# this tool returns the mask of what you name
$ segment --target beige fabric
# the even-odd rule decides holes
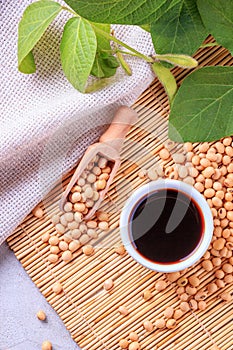
[[[0,60],[1,68],[1,90],[0,149],[0,244],[6,238],[48,191],[56,180],[60,178],[61,174],[72,167],[90,143],[97,139],[103,129],[103,125],[110,121],[117,106],[122,104],[131,105],[134,101],[153,79],[153,75],[148,64],[137,58],[127,58],[133,72],[131,77],[125,75],[122,70],[118,69],[117,77],[111,85],[91,94],[81,94],[70,85],[63,74],[59,58],[59,44],[63,26],[70,14],[64,13],[60,14],[50,27],[41,40],[34,51],[37,68],[37,73],[29,76],[17,72],[17,26],[24,10],[31,1],[27,0],[1,0],[0,44],[1,50]],[[150,35],[138,27],[128,26],[114,26],[116,36],[141,52],[149,54],[153,52]]]

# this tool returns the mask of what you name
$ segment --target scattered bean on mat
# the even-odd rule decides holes
[[[145,301],[146,299],[146,301],[151,299],[153,296],[153,295],[150,290],[145,290],[143,293],[143,297]]]
[[[130,340],[133,341],[138,341],[139,337],[137,333],[135,332],[130,332],[129,337]]]
[[[113,280],[110,278],[111,279],[107,279],[104,283],[104,289],[108,291],[109,290],[112,288],[113,288],[114,284]]]
[[[127,316],[129,313],[128,309],[124,306],[120,306],[118,309],[119,313],[123,316]]]
[[[143,323],[143,326],[146,331],[149,332],[153,331],[154,327],[153,323],[151,321],[147,320],[146,319]]]
[[[44,213],[43,209],[38,205],[39,206],[37,206],[32,210],[32,214],[37,218],[39,219],[43,217]]]
[[[63,288],[60,282],[55,282],[53,286],[52,287],[53,292],[56,294],[58,294],[62,292]]]

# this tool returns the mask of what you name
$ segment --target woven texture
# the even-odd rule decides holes
[[[0,151],[0,245],[19,223],[45,195],[62,174],[73,167],[88,145],[96,140],[112,117],[117,107],[122,104],[131,105],[134,101],[152,80],[153,76],[148,64],[136,58],[127,58],[133,72],[131,77],[125,75],[120,68],[111,84],[100,91],[84,95],[75,90],[68,82],[62,72],[59,55],[59,45],[63,27],[70,14],[64,13],[60,14],[44,35],[36,47],[34,53],[37,66],[37,73],[30,76],[23,75],[17,71],[17,26],[24,10],[32,1],[22,0],[15,5],[15,1],[4,0],[0,1],[1,9],[0,39],[1,53],[0,59],[1,65],[1,92]],[[120,39],[141,52],[149,54],[153,52],[150,35],[138,27],[130,26],[115,26],[115,35]]]
[[[98,237],[90,241],[95,250],[93,255],[85,256],[80,248],[74,252],[72,262],[64,263],[60,257],[58,263],[52,264],[47,260],[50,253],[49,243],[42,243],[41,237],[46,232],[52,235],[57,233],[51,221],[51,216],[59,212],[57,202],[62,194],[58,185],[43,199],[44,215],[40,220],[30,214],[8,239],[9,245],[33,281],[61,318],[73,338],[82,350],[120,350],[119,339],[128,338],[130,332],[135,331],[139,336],[140,350],[233,350],[232,313],[232,302],[224,303],[219,296],[223,292],[233,292],[233,283],[227,285],[206,296],[207,309],[203,311],[187,311],[178,321],[175,329],[156,329],[151,332],[146,332],[143,326],[143,321],[148,320],[155,324],[156,320],[163,318],[165,309],[170,306],[177,310],[181,304],[176,291],[177,283],[168,283],[167,288],[161,292],[155,291],[155,283],[161,279],[166,279],[164,274],[154,272],[140,265],[127,254],[120,256],[115,253],[114,247],[120,244],[119,216],[126,200],[133,190],[148,182],[147,178],[141,179],[138,175],[139,169],[149,169],[159,163],[164,165],[165,169],[174,164],[171,158],[165,161],[160,160],[159,154],[167,137],[168,101],[160,84],[156,80],[134,105],[139,115],[139,120],[127,135],[121,154],[122,164],[108,192],[108,197],[100,209],[110,213],[109,219],[110,231],[98,231]],[[204,270],[200,261],[181,274],[185,279],[195,274],[200,280],[199,291],[206,291],[206,286],[215,281],[215,271],[219,270],[219,266],[208,272]],[[233,64],[231,56],[216,49],[215,57],[207,59],[212,63],[215,59],[220,63]],[[110,277],[114,282],[114,287],[107,292],[102,285]],[[60,294],[55,294],[51,288],[59,280],[63,289]],[[150,290],[153,297],[146,302],[142,296],[145,290]],[[118,311],[119,306],[125,306],[130,313],[124,317]],[[175,74],[178,82],[182,81],[183,71],[176,69]],[[199,52],[200,65],[205,61],[207,54]],[[67,185],[73,172],[64,178],[63,185]],[[194,152],[198,154],[199,145],[196,144]],[[227,261],[222,258],[222,264]]]

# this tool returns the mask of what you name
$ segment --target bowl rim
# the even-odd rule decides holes
[[[152,181],[136,189],[127,200],[120,215],[120,233],[122,241],[128,253],[140,264],[154,271],[167,273],[180,271],[195,264],[204,254],[208,248],[212,238],[214,226],[213,225],[213,217],[209,206],[204,196],[197,191],[194,187],[179,180],[161,179],[160,180]],[[151,194],[155,191],[161,189],[174,189],[179,190],[193,198],[200,208],[202,212],[205,226],[204,234],[197,248],[188,257],[181,261],[169,264],[161,264],[153,262],[145,258],[140,254],[137,251],[133,246],[130,239],[129,225],[129,221],[132,211],[141,199],[146,195]]]

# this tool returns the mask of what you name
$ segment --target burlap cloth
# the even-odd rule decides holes
[[[96,140],[103,130],[105,124],[110,121],[117,106],[122,104],[131,105],[152,80],[153,75],[148,64],[137,58],[126,58],[132,68],[133,75],[129,77],[120,69],[110,85],[97,92],[89,94],[82,94],[75,90],[67,81],[62,71],[59,56],[59,45],[63,26],[69,16],[69,13],[61,13],[53,23],[35,48],[34,53],[37,66],[37,73],[30,76],[19,73],[17,69],[17,26],[24,10],[31,0],[0,0],[0,34],[1,90],[0,145],[0,244],[8,237],[22,220],[43,197],[64,172],[68,171],[73,166],[89,144]],[[130,26],[114,26],[116,36],[141,52],[149,54],[153,52],[150,35],[138,27]]]

